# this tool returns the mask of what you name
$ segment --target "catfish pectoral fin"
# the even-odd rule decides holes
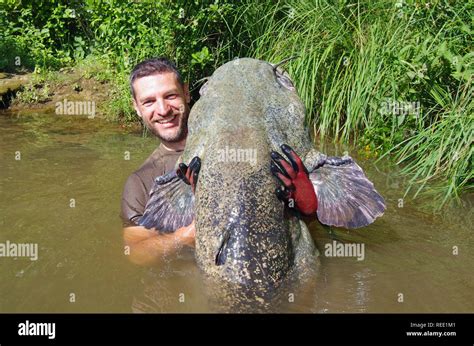
[[[149,229],[154,228],[161,232],[170,233],[181,227],[189,225],[192,221],[194,217],[194,196],[191,186],[184,183],[175,170],[164,175],[157,177],[150,193],[150,198],[146,205],[144,214],[139,221],[139,225],[143,226]]]
[[[374,222],[376,218],[382,216],[385,210],[385,203],[383,197],[376,191],[372,182],[368,180],[363,171],[350,157],[346,156],[341,158],[337,157],[330,157],[326,158],[324,163],[316,165],[317,168],[312,171],[309,176],[311,180],[319,202],[317,213],[318,220],[322,223],[327,225],[352,229],[366,226]]]

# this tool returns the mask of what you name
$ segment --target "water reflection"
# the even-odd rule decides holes
[[[207,297],[206,293],[202,284],[202,278],[194,260],[194,250],[187,248],[183,248],[178,254],[166,257],[158,266],[141,270],[140,282],[133,296],[131,307],[131,311],[136,313],[157,312],[204,312],[209,311]]]
[[[209,289],[205,285],[191,253],[183,253],[181,258],[168,259],[161,267],[144,269],[129,263],[123,253],[121,222],[119,218],[121,192],[127,176],[141,164],[158,144],[152,138],[142,138],[140,134],[125,133],[116,125],[86,118],[39,115],[16,117],[1,115],[0,122],[3,131],[0,140],[0,242],[38,243],[39,255],[37,262],[18,258],[0,258],[0,311],[5,312],[200,312],[217,311],[209,300]],[[361,158],[359,162],[387,202],[387,214],[368,227],[352,231],[326,228],[315,222],[308,227],[321,253],[321,265],[317,277],[304,286],[284,290],[276,312],[474,312],[474,282],[471,271],[474,266],[473,195],[466,195],[460,205],[448,205],[436,215],[428,211],[426,206],[437,201],[403,199],[405,182],[397,175],[397,168],[386,162],[375,163]],[[346,243],[365,243],[365,259],[324,257],[324,246],[334,240]],[[123,159],[125,151],[130,152],[130,160]],[[75,198],[75,208],[70,207],[70,198]],[[21,152],[21,160],[15,160],[16,151]],[[75,302],[70,301],[70,294],[75,294]],[[399,294],[403,294],[403,303],[398,300]]]

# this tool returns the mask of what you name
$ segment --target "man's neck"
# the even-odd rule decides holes
[[[183,140],[179,142],[166,142],[162,141],[161,143],[166,150],[171,151],[180,151],[184,150],[186,142],[186,139]]]

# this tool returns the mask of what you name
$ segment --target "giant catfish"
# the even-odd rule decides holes
[[[196,239],[195,256],[201,270],[215,285],[225,287],[226,295],[245,302],[246,306],[262,306],[268,303],[288,277],[301,278],[317,264],[317,250],[301,215],[313,214],[323,224],[347,228],[356,228],[366,226],[382,215],[385,209],[384,201],[358,165],[349,157],[329,157],[314,149],[307,129],[304,124],[305,109],[288,75],[276,65],[250,58],[243,58],[226,63],[218,68],[200,90],[201,96],[190,112],[186,147],[175,170],[157,178],[140,224],[166,233],[190,224],[194,217],[196,225]],[[284,159],[278,152],[283,152],[288,160]],[[235,292],[243,292],[239,297]]]

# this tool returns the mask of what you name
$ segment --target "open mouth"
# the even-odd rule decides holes
[[[175,121],[177,117],[176,116],[172,116],[170,117],[165,119],[159,120],[154,121],[160,124],[169,124],[174,122],[174,119]]]
[[[165,124],[170,123],[175,119],[173,118],[168,118],[170,119],[159,120],[155,121],[158,122],[160,124]]]
[[[158,126],[162,129],[171,129],[176,127],[179,126],[180,121],[180,117],[178,115],[174,115],[163,119],[158,119],[152,122],[155,124],[160,124],[156,126]]]

